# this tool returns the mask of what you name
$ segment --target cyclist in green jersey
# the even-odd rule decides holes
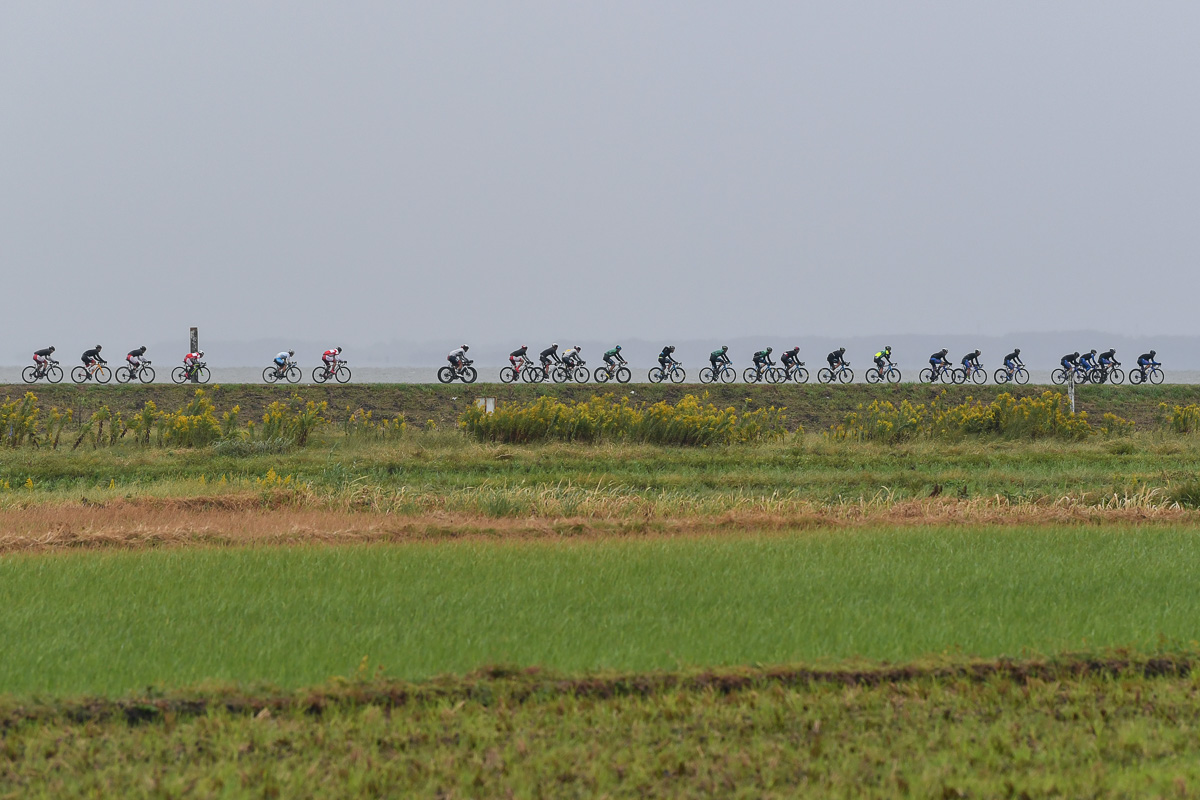
[[[720,375],[723,367],[732,364],[727,354],[728,346],[724,345],[720,349],[710,353],[710,362],[714,375],[714,379]]]
[[[884,364],[893,365],[890,357],[892,350],[891,346],[889,345],[882,350],[876,353],[873,359],[878,369],[880,375],[882,376],[884,372]]]

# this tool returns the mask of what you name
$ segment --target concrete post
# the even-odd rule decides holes
[[[193,353],[198,351],[198,327],[190,327],[190,348],[189,352]],[[198,383],[198,373],[194,372],[190,379],[192,383]]]

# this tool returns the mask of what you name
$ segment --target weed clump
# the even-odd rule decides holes
[[[878,400],[847,415],[844,421],[831,429],[830,434],[835,439],[894,443],[918,438],[943,439],[988,436],[1007,439],[1051,439],[1080,440],[1092,434],[1125,435],[1132,431],[1133,423],[1112,414],[1104,414],[1101,427],[1093,428],[1085,412],[1072,414],[1065,394],[1047,391],[1039,397],[1016,398],[1005,392],[987,404],[968,397],[966,403],[944,405],[945,392],[928,405],[902,401],[899,405]]]
[[[698,446],[777,440],[786,436],[784,409],[774,407],[738,412],[731,407],[722,409],[693,395],[687,395],[677,403],[658,402],[648,407],[606,394],[576,404],[545,396],[532,403],[500,406],[492,414],[479,407],[470,408],[460,416],[459,426],[481,440],[515,444],[549,441],[594,443],[604,441],[627,441],[669,445]]]

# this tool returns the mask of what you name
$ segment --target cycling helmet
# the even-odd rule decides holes
[[[792,350],[794,351],[792,352],[798,352],[800,348],[798,347],[800,346],[794,346]]]
[[[1015,348],[1014,351],[1014,353],[1018,354],[1021,352],[1020,348]]]
[[[95,347],[96,350],[99,351],[103,348],[102,347],[99,343]]]
[[[581,346],[577,345],[576,344],[575,349],[578,352],[582,350]]]
[[[551,348],[556,348],[559,346],[557,342],[553,342],[555,343],[552,343]]]
[[[1156,351],[1155,350],[1151,350],[1150,349],[1149,354],[1153,359],[1156,355]]]
[[[892,349],[890,345],[886,345],[884,349],[885,351],[890,353]]]
[[[204,357],[204,351],[202,350],[198,350],[197,353],[198,356],[203,357]]]
[[[469,350],[469,346],[466,344],[464,344],[460,347],[465,351]]]
[[[974,355],[979,356],[981,353],[982,352],[978,349],[977,348],[974,352]]]
[[[621,344],[620,346],[619,344],[615,346],[615,350],[621,350]]]
[[[771,353],[773,350],[774,349],[770,346],[769,345],[766,349],[767,354],[768,353]]]
[[[1089,352],[1093,355],[1097,354],[1097,350],[1095,349],[1093,349]]]
[[[528,346],[524,344],[523,344],[520,349],[527,349]]]
[[[669,345],[668,348],[670,351],[674,352],[676,348],[675,347],[674,345]]]
[[[55,351],[56,348],[53,346],[51,346],[47,349],[52,352]]]
[[[728,345],[723,345],[721,349],[723,351],[728,351],[729,348]]]
[[[289,348],[288,355],[290,356],[294,356],[294,350],[290,349]]]

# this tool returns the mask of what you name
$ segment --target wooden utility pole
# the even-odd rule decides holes
[[[198,351],[198,327],[190,327],[190,348],[189,353],[194,353]],[[190,380],[193,383],[198,383],[198,370],[192,372]]]

